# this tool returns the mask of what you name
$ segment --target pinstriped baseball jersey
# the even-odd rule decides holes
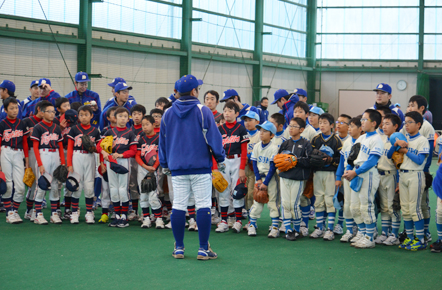
[[[104,136],[113,136],[112,154],[113,153],[117,153],[122,154],[127,151],[129,150],[131,145],[135,145],[138,143],[135,141],[136,137],[132,130],[129,128],[124,128],[124,130],[118,130],[118,126],[107,131]]]
[[[263,145],[261,141],[254,146],[252,154],[251,159],[252,160],[257,162],[258,169],[260,174],[264,174],[267,175],[267,174],[270,169],[270,162],[274,160],[273,159],[276,154],[278,154],[278,148],[271,140],[270,142],[267,146],[263,148]]]
[[[395,171],[396,167],[392,159],[387,157],[388,152],[392,146],[390,142],[389,137],[384,134],[380,134],[380,136],[384,144],[384,148],[383,153],[378,162],[378,168],[379,170],[388,171]]]
[[[57,143],[63,140],[60,127],[52,122],[50,126],[49,126],[42,121],[35,126],[32,134],[31,139],[39,141],[39,149],[58,149],[58,145]]]
[[[29,135],[31,136],[33,132],[34,127],[40,122],[34,117],[36,116],[33,116],[23,119],[23,122],[26,126],[26,130],[30,131],[29,132]],[[33,148],[33,141],[30,139],[32,138],[28,138],[28,148],[31,149]]]
[[[430,141],[434,141],[435,131],[433,127],[428,121],[424,119],[423,123],[419,131],[419,132],[422,136],[426,138]],[[406,131],[404,126],[400,131],[403,135],[408,137],[409,135]]]
[[[142,152],[141,153],[141,157],[145,164],[151,166],[153,166],[156,160],[157,156],[159,140],[159,135],[158,133],[152,136],[147,136],[144,132],[140,132],[142,133],[138,136],[139,138],[137,145],[137,150]]]
[[[416,155],[421,154],[427,154],[427,156],[423,163],[419,165],[414,162],[405,154],[404,156],[404,160],[402,164],[400,169],[403,170],[410,170],[423,171],[429,152],[429,142],[427,138],[423,136],[420,133],[412,137],[408,135],[406,137],[408,141],[408,152],[412,152],[411,153]]]
[[[23,136],[29,134],[29,131],[23,121],[17,118],[13,124],[7,117],[0,122],[0,137],[2,138],[1,142],[1,146],[7,146],[11,148],[18,149],[23,149]]]
[[[79,124],[75,124],[75,125],[71,127],[69,132],[66,137],[67,138],[74,140],[74,150],[86,150],[83,146],[81,137],[84,135],[88,135],[91,139],[93,143],[94,142],[97,143],[100,139],[100,135],[98,130],[96,127],[90,126],[90,128],[86,129],[85,129]]]
[[[369,155],[377,155],[382,156],[383,152],[384,145],[380,136],[375,132],[371,135],[365,134],[359,137],[355,143],[361,143],[361,147],[357,158],[354,163],[355,165],[360,166],[366,161],[368,160]]]

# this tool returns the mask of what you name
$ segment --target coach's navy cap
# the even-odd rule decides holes
[[[270,104],[275,104],[277,101],[283,97],[285,97],[289,95],[289,94],[286,90],[282,89],[277,90],[274,94],[274,98],[275,98],[273,102]]]
[[[78,119],[78,115],[77,111],[73,110],[74,109],[70,109],[65,112],[65,119],[71,124],[72,124],[76,123]]]
[[[39,80],[38,85],[39,87],[43,85],[47,84],[51,86],[51,82],[50,80],[46,78],[43,78]]]
[[[220,100],[220,102],[224,102],[231,98],[235,96],[239,96],[239,95],[236,90],[232,89],[229,89],[224,92],[224,95],[222,100]]]
[[[307,97],[307,93],[304,89],[298,88],[296,88],[293,93],[299,95],[306,97]]]
[[[6,80],[2,80],[4,81],[0,84],[0,88],[8,89],[8,91],[13,93],[14,91],[15,93],[15,85],[12,81]]]
[[[258,130],[263,129],[268,131],[275,135],[276,133],[276,128],[273,123],[272,123],[269,121],[265,121],[264,123],[260,125],[256,125],[256,127]]]
[[[85,72],[78,72],[75,76],[75,81],[78,82],[90,82],[91,80],[89,78],[88,74]]]
[[[66,187],[69,191],[73,192],[78,191],[80,183],[81,178],[79,174],[74,172],[70,173],[69,174],[66,183]]]
[[[108,86],[115,87],[118,83],[123,82],[123,83],[127,82],[122,78],[118,77],[114,79],[113,80],[111,83],[108,83]]]
[[[38,86],[38,82],[40,81],[37,80],[33,80],[30,85],[30,89],[31,88],[34,86]]]
[[[192,91],[194,89],[203,84],[203,82],[202,80],[198,80],[195,76],[191,75],[185,75],[179,79],[176,83],[175,87],[176,87],[178,92],[182,94],[183,93],[188,93]]]
[[[376,88],[372,91],[381,91],[385,92],[389,94],[391,94],[392,90],[390,86],[388,84],[384,83],[379,83],[381,84],[378,84]]]
[[[127,89],[130,90],[134,89],[130,86],[128,86],[125,82],[121,82],[117,84],[116,85],[114,89],[116,93],[117,92]]]
[[[52,177],[49,173],[45,172],[43,175],[42,174],[38,180],[38,184],[39,188],[46,191],[51,189]]]
[[[121,165],[117,163],[117,161],[111,156],[108,157],[109,161],[111,170],[118,174],[127,174],[129,172],[128,169]]]
[[[5,194],[7,190],[6,179],[5,174],[2,172],[0,172],[0,195],[1,195]]]
[[[258,122],[260,121],[260,117],[259,116],[256,112],[249,110],[245,115],[241,116],[241,120],[244,120],[246,118],[254,119],[258,121]]]
[[[232,194],[233,199],[237,199],[238,200],[244,198],[247,194],[247,187],[245,183],[241,183],[239,179],[237,183],[237,184],[234,190],[233,195]]]

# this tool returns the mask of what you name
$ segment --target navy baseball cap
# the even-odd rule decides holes
[[[110,156],[108,157],[110,165],[110,169],[114,171],[115,173],[120,174],[127,174],[129,172],[128,169],[121,165],[117,163],[117,161],[112,157]]]
[[[245,118],[249,118],[257,120],[258,122],[260,121],[260,117],[259,116],[256,112],[249,110],[245,115],[241,116],[241,120],[244,120]]]
[[[65,118],[69,123],[74,124],[78,119],[78,115],[77,111],[73,110],[74,109],[70,109],[65,112]]]
[[[194,89],[203,84],[203,82],[202,80],[198,80],[195,76],[191,75],[185,75],[182,77],[176,82],[175,87],[176,87],[178,92],[181,93],[186,93],[190,92]]]
[[[116,85],[114,89],[116,93],[117,92],[127,89],[130,90],[134,89],[130,86],[129,86],[124,82],[120,82],[117,84]]]
[[[381,84],[378,84],[376,88],[372,91],[381,91],[385,92],[389,94],[391,94],[392,90],[390,86],[388,84],[384,83],[379,83]]]
[[[274,94],[274,98],[275,98],[273,102],[270,104],[275,104],[277,101],[283,97],[285,97],[289,95],[289,94],[286,90],[282,89],[277,90]]]
[[[4,81],[0,84],[0,88],[8,89],[9,92],[15,92],[15,85],[12,81],[6,80],[2,80]]]
[[[91,80],[89,78],[88,74],[85,72],[78,72],[75,76],[75,81],[78,82],[90,82]]]
[[[5,174],[2,172],[0,172],[0,195],[1,195],[5,194],[7,190],[6,179]]]
[[[122,78],[118,77],[114,79],[113,80],[111,83],[108,83],[108,86],[115,87],[118,83],[123,82],[123,83],[127,82]]]
[[[247,194],[247,188],[246,183],[241,183],[239,179],[238,180],[238,181],[233,193],[232,198],[238,200],[244,198]]]
[[[78,191],[80,183],[81,178],[79,174],[74,172],[70,173],[69,174],[66,183],[66,187],[69,191],[73,192]]]
[[[256,125],[256,127],[259,131],[259,129],[263,129],[268,131],[275,135],[276,133],[276,128],[273,123],[272,123],[269,121],[265,121],[264,123],[260,125]]]
[[[49,173],[45,172],[45,174],[40,176],[38,180],[38,184],[39,188],[46,191],[51,189],[52,177]]]
[[[39,87],[43,85],[47,84],[51,86],[51,82],[50,80],[46,78],[43,78],[38,81],[38,85]]]
[[[222,100],[220,100],[220,102],[224,102],[231,98],[235,96],[239,96],[239,95],[236,90],[232,89],[229,89],[224,92],[224,95]]]
[[[30,89],[31,88],[35,86],[38,86],[38,82],[40,81],[37,80],[33,80],[30,85]]]
[[[307,93],[304,89],[298,88],[296,88],[293,93],[299,95],[306,97],[307,97]]]

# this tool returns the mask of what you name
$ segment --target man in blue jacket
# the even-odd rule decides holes
[[[274,101],[270,104],[277,104],[278,107],[282,110],[282,114],[284,115],[286,123],[284,125],[284,129],[289,125],[290,121],[293,117],[293,108],[295,104],[299,101],[299,99],[296,93],[292,95],[290,95],[287,91],[283,89],[278,89],[274,94]]]
[[[38,84],[38,80],[33,80],[30,85],[30,96],[21,102],[22,112],[23,112],[21,118],[25,118],[30,116],[25,116],[26,109],[29,104],[40,96],[39,91]]]
[[[267,111],[269,101],[267,97],[263,97],[260,102],[260,105],[257,106],[257,110],[258,109],[260,113],[259,112],[260,120],[260,124],[262,124],[266,121],[268,120],[269,113],[268,109]]]
[[[184,258],[184,237],[187,207],[190,194],[194,195],[197,212],[197,222],[200,245],[198,252],[197,259],[203,260],[216,259],[218,255],[212,251],[208,242],[211,228],[212,166],[212,155],[222,170],[225,154],[222,144],[222,138],[214,120],[213,115],[209,108],[201,105],[198,99],[199,93],[199,82],[193,75],[184,75],[178,83],[178,91],[181,97],[173,103],[172,107],[166,110],[162,118],[159,141],[159,160],[165,174],[171,174],[174,191],[173,208],[171,216],[172,229],[175,240],[175,245],[172,257],[179,259]]]
[[[224,102],[231,101],[235,102],[239,107],[240,111],[238,116],[237,118],[237,122],[244,126],[244,121],[240,118],[245,115],[248,111],[253,111],[259,115],[260,115],[259,109],[246,103],[241,103],[241,99],[238,93],[233,89],[229,89],[224,92],[224,96],[222,100],[220,100],[220,102]]]
[[[22,112],[22,116],[24,117],[28,117],[34,115],[35,109],[36,106],[38,102],[45,100],[49,101],[55,106],[56,99],[61,97],[59,94],[52,89],[50,80],[46,78],[41,78],[43,79],[39,79],[38,83],[39,93],[40,97],[30,102],[26,108],[26,111]],[[58,110],[56,114],[58,117]]]
[[[376,101],[372,109],[376,109],[381,106],[385,106],[390,108],[392,112],[393,113],[399,116],[402,122],[399,127],[399,129],[401,129],[405,120],[404,114],[403,113],[400,108],[396,107],[396,105],[391,103],[392,94],[392,89],[388,84],[384,83],[381,83],[377,85],[377,86],[373,91],[377,92],[376,93]]]
[[[114,79],[113,80],[111,83],[108,83],[108,87],[109,85],[112,89],[112,91],[113,97],[109,98],[106,102],[103,108],[103,110],[106,108],[110,105],[114,106],[115,91],[115,86],[119,83],[126,83],[126,82],[123,78],[119,77],[118,77]],[[133,96],[129,95],[128,100],[129,101],[135,101],[135,99]],[[130,102],[132,103],[134,102]],[[135,103],[136,105],[136,102]]]

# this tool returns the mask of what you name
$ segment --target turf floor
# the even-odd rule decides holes
[[[50,224],[46,226],[35,225],[26,220],[23,224],[14,225],[6,224],[4,213],[0,214],[0,289],[149,289],[275,289],[283,287],[289,289],[440,289],[442,274],[442,254],[434,254],[429,251],[410,252],[393,247],[381,246],[366,250],[355,249],[346,244],[340,243],[338,238],[330,242],[305,238],[290,242],[282,238],[274,239],[267,238],[267,230],[270,224],[267,208],[258,222],[258,236],[249,238],[245,232],[216,234],[213,227],[210,240],[212,247],[218,254],[219,259],[210,261],[198,261],[196,257],[198,246],[198,234],[194,232],[185,232],[186,257],[182,260],[174,260],[171,255],[174,241],[171,230],[141,229],[139,222],[132,222],[129,228],[113,228],[100,224],[88,225],[84,223],[84,204],[80,204],[83,209],[79,225],[71,225],[67,220],[61,225]],[[436,197],[432,191],[430,195],[432,216],[430,229],[433,239],[437,237],[435,222]],[[19,212],[22,217],[25,208],[23,203]],[[49,219],[49,211],[45,209],[45,216]],[[310,232],[314,222],[310,221]],[[102,212],[97,209],[96,217]],[[433,165],[432,172],[437,169]]]

